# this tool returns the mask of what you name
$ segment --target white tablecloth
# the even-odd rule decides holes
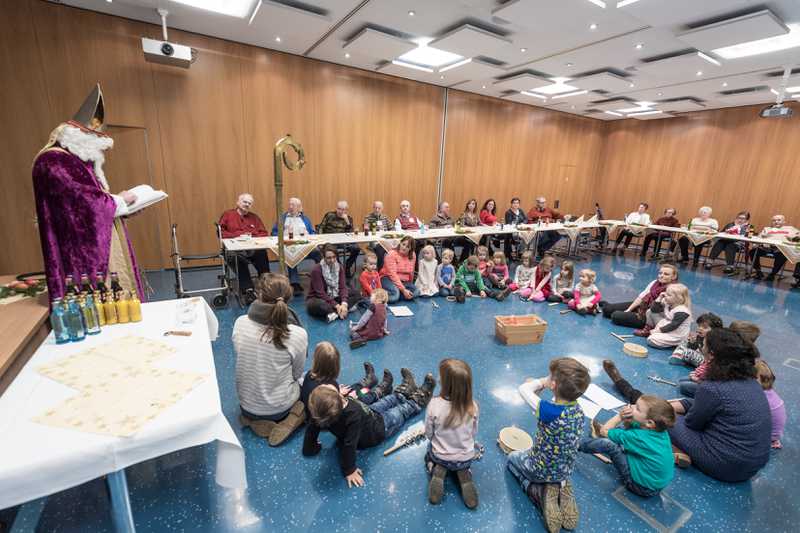
[[[238,440],[222,411],[210,341],[216,338],[218,326],[215,317],[202,298],[182,301],[192,303],[195,318],[192,324],[178,324],[176,314],[177,300],[143,304],[143,322],[105,327],[102,332],[81,342],[56,345],[51,334],[0,399],[0,510],[76,486],[117,470],[176,451],[214,441],[218,442],[216,482],[224,487],[246,488],[244,453]],[[207,374],[208,379],[130,438],[110,437],[41,425],[30,420],[78,392],[41,375],[34,369],[43,364],[127,335],[135,335],[159,340],[179,349],[176,354],[160,362],[157,366]],[[192,330],[190,337],[162,336],[169,329]]]

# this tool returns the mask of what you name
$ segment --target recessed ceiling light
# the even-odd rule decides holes
[[[790,93],[800,92],[800,86],[794,86],[792,87],[788,87],[787,86],[786,91]]]
[[[620,113],[619,113],[612,111],[605,111],[605,113],[610,115],[619,117],[624,116]]]
[[[634,83],[630,83],[629,86],[631,88],[635,87],[635,84]]]
[[[697,71],[696,74],[696,76],[702,76],[703,74],[703,72],[701,71]]]
[[[208,11],[219,13],[225,15],[241,18],[247,17],[251,12],[256,0],[174,0],[175,2]]]
[[[416,15],[415,11],[411,10],[409,11],[408,12],[408,16],[412,17]]]
[[[521,94],[528,96],[535,97],[543,100],[547,100],[547,97],[539,94],[534,93],[527,91],[520,91],[520,95]]]
[[[345,53],[345,58],[349,58],[351,57],[349,53]]]
[[[550,95],[564,93],[571,93],[580,89],[577,87],[569,85],[563,82],[570,78],[551,78],[556,83],[534,89],[532,90],[538,93]]]
[[[399,60],[393,60],[391,64],[404,67],[418,70],[429,73],[433,73],[433,69],[414,64]]]
[[[570,108],[574,110],[575,109],[575,105],[571,105]]]
[[[486,86],[484,85],[483,84],[482,89],[486,89]]]
[[[641,50],[643,47],[643,43],[637,43],[635,46],[635,47],[637,50]]]
[[[404,62],[414,63],[428,67],[438,67],[461,60],[462,56],[432,47],[423,44],[412,50],[400,56],[398,59]]]
[[[725,59],[732,59],[752,56],[784,50],[800,46],[800,24],[797,23],[793,24],[786,24],[790,32],[777,36],[716,49],[712,50],[713,53]]]
[[[275,39],[276,42],[281,42],[281,38],[280,36],[276,36]]]
[[[108,4],[109,3],[112,3],[112,0],[106,0]]]
[[[728,85],[728,83],[727,82],[723,82],[722,85],[723,87],[727,87]]]
[[[663,93],[662,92],[658,92],[657,95],[658,96],[663,96]]]
[[[574,66],[574,64],[570,62],[566,63],[567,68],[568,67],[570,67]]]
[[[523,47],[521,49],[520,47],[520,52],[525,53],[527,50],[527,48]]]
[[[441,75],[440,78],[441,79],[443,80],[444,79],[444,75]]]
[[[589,27],[590,30],[596,30],[598,27],[599,26],[595,23],[591,23]]]

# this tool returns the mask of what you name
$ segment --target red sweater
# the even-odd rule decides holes
[[[487,210],[481,210],[479,217],[482,224],[489,226],[494,226],[497,220],[496,216]]]
[[[224,238],[233,238],[249,232],[253,237],[260,237],[269,235],[262,221],[255,213],[251,212],[243,216],[234,208],[223,213],[219,220],[222,236]]]
[[[534,206],[528,213],[528,219],[530,223],[536,223],[540,219],[549,219],[550,221],[554,221],[559,220],[562,216],[560,213],[547,207],[540,211]]]
[[[551,284],[552,272],[545,273],[537,266],[535,269],[534,281],[530,285],[534,290],[538,287],[544,278],[550,276],[546,283],[540,288],[545,298],[549,296],[552,292]]]
[[[362,296],[369,297],[375,289],[381,287],[381,274],[377,271],[371,272],[367,270],[363,270],[359,277],[359,281],[361,286],[361,292]]]
[[[414,268],[416,261],[416,255],[413,251],[407,256],[402,256],[397,250],[393,250],[385,256],[383,268],[379,273],[383,276],[388,276],[395,285],[400,289],[404,288],[403,282],[413,282]]]

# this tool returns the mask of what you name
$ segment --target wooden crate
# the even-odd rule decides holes
[[[542,342],[545,333],[547,329],[547,322],[542,319],[537,315],[531,314],[532,315],[506,316],[495,316],[495,335],[502,342],[507,345],[516,345],[536,343]]]

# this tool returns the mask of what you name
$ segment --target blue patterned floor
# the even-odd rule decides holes
[[[320,340],[335,341],[343,354],[341,382],[347,383],[362,377],[362,361],[371,360],[379,371],[386,366],[398,376],[400,366],[408,366],[420,377],[445,357],[461,357],[471,364],[481,413],[479,437],[488,452],[472,469],[480,495],[480,508],[471,512],[463,506],[455,483],[448,479],[444,502],[435,508],[426,501],[427,477],[422,467],[423,446],[410,447],[384,459],[383,447],[359,452],[358,461],[367,482],[363,489],[348,489],[340,474],[332,438],[323,435],[323,452],[313,459],[301,456],[302,431],[280,448],[272,448],[236,423],[238,408],[234,384],[234,356],[230,339],[232,324],[242,312],[236,307],[218,312],[222,331],[214,349],[223,407],[246,449],[250,508],[259,521],[237,529],[213,479],[215,446],[198,447],[127,469],[134,516],[138,531],[399,531],[544,531],[541,519],[504,466],[504,456],[494,443],[500,428],[514,424],[533,432],[536,421],[515,390],[524,377],[545,375],[550,358],[567,355],[577,357],[591,368],[593,380],[610,391],[610,380],[601,372],[601,359],[612,358],[633,384],[650,393],[673,398],[674,388],[648,381],[650,372],[675,381],[687,371],[667,364],[668,352],[652,352],[644,361],[623,355],[620,343],[608,334],[615,329],[603,318],[559,314],[559,308],[523,303],[513,297],[503,303],[473,300],[459,306],[437,298],[438,309],[425,299],[411,305],[414,318],[390,318],[391,337],[350,353],[345,323],[323,324],[308,318],[298,298],[293,304],[310,332],[311,347]],[[785,400],[789,416],[783,449],[773,453],[770,463],[751,482],[733,485],[716,482],[695,470],[680,471],[661,499],[645,501],[619,488],[612,468],[588,456],[580,456],[573,480],[581,513],[578,531],[674,531],[791,531],[800,523],[796,487],[800,486],[800,432],[797,428],[800,372],[800,292],[764,284],[755,284],[700,271],[683,270],[680,278],[691,288],[695,314],[709,310],[722,316],[726,324],[734,318],[757,322],[764,332],[757,344],[777,375],[776,389]],[[109,502],[104,483],[98,480],[49,498],[38,531],[110,531]],[[605,298],[611,301],[630,299],[655,275],[656,265],[636,259],[600,256],[591,261]],[[550,323],[543,344],[514,347],[501,346],[494,338],[494,314],[524,314],[533,310]],[[164,297],[169,297],[170,280],[166,279]],[[9,509],[0,513],[8,521]]]

